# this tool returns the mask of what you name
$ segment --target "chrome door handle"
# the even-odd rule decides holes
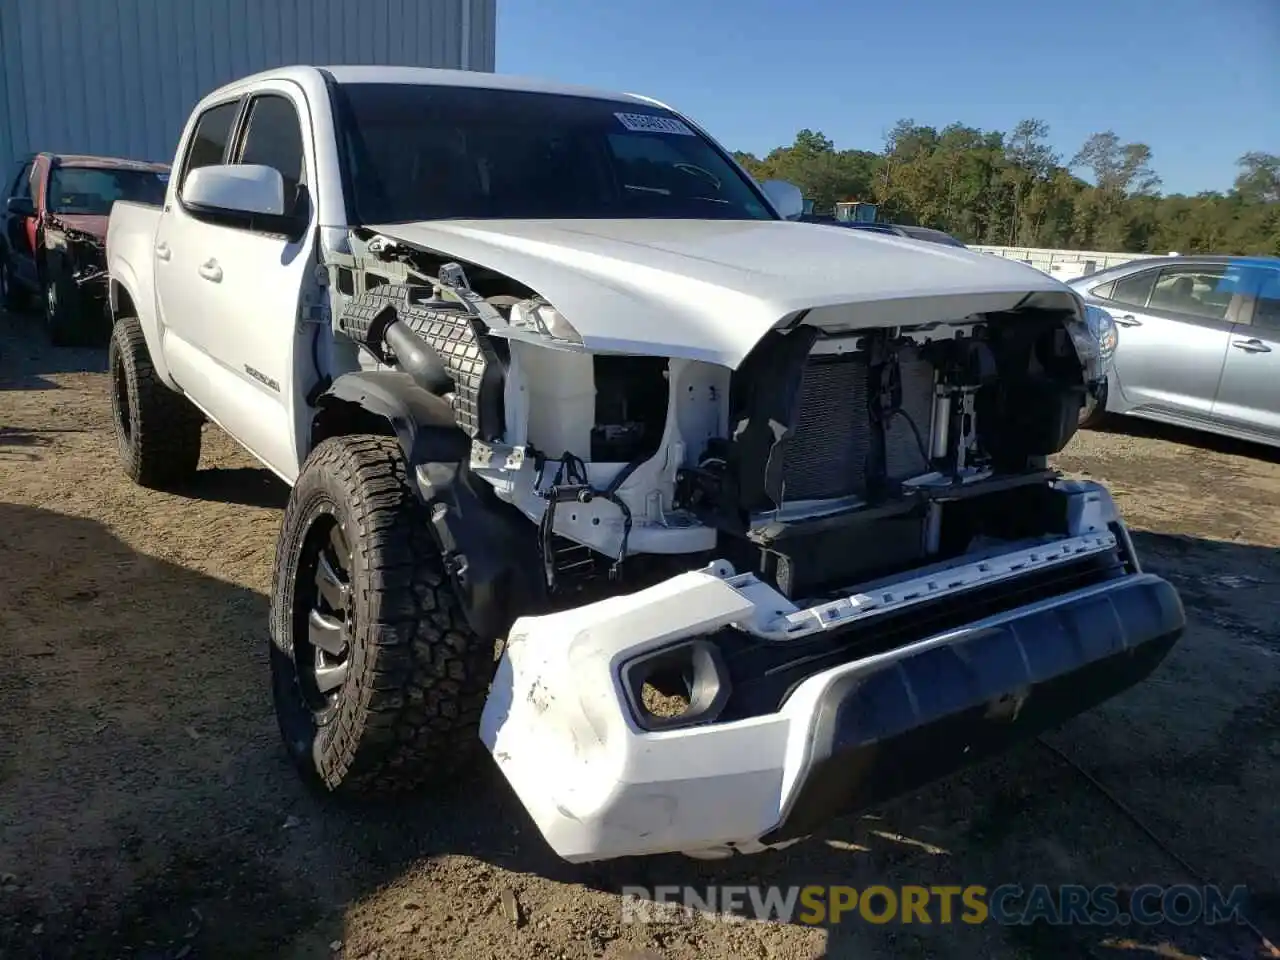
[[[1141,326],[1143,323],[1130,313],[1125,315],[1114,317],[1114,320],[1117,325],[1128,327],[1134,327]]]
[[[1271,352],[1271,348],[1257,338],[1242,341],[1238,340],[1233,342],[1231,346],[1249,353],[1262,353]]]
[[[216,260],[212,258],[199,266],[198,271],[202,277],[213,282],[219,282],[222,278],[222,271]]]
[[[167,243],[161,242],[156,244],[154,249],[156,257],[160,260],[167,261],[171,258],[171,251]]]

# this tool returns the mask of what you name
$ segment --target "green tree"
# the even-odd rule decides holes
[[[906,118],[887,130],[880,152],[840,148],[820,130],[800,129],[790,145],[773,149],[763,158],[744,152],[734,156],[757,179],[775,177],[796,183],[823,213],[839,201],[872,197],[880,204],[883,219],[946,229],[966,242],[1164,253],[1171,251],[1280,255],[1280,155],[1250,152],[1238,160],[1239,173],[1231,192],[1161,196],[1149,146],[1125,142],[1111,130],[1091,136],[1065,166],[1050,146],[1048,124],[1032,117],[1018,122],[1011,131],[983,130],[956,122],[940,129]],[[1073,174],[1074,169],[1089,171],[1092,185]]]
[[[1235,189],[1238,194],[1249,202],[1260,203],[1273,203],[1280,202],[1280,155],[1257,152],[1250,152],[1242,156],[1237,162],[1240,172],[1235,181]]]

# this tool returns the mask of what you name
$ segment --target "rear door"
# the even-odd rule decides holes
[[[154,285],[164,353],[173,377],[191,397],[215,419],[221,421],[220,398],[216,376],[212,377],[206,361],[215,286],[206,276],[211,271],[201,269],[208,257],[209,238],[224,229],[198,220],[187,211],[181,200],[182,189],[192,170],[225,162],[243,98],[235,97],[206,108],[196,120],[196,124],[173,173],[174,184],[157,225],[154,246]]]
[[[1221,383],[1214,409],[1215,418],[1236,429],[1272,442],[1280,442],[1280,268],[1259,267],[1249,271],[1252,282],[1248,300],[1237,323],[1233,325]]]
[[[1111,409],[1171,414],[1210,421],[1228,348],[1233,321],[1243,301],[1225,263],[1198,263],[1190,261],[1138,270],[1090,291],[1090,298],[1104,306],[1120,328],[1118,345],[1113,359],[1113,373],[1123,402],[1108,404]]]

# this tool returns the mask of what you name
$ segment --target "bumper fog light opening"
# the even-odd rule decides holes
[[[723,710],[733,689],[719,649],[708,641],[699,639],[680,643],[626,662],[620,668],[621,685],[636,723],[643,731],[654,732],[713,722]],[[651,706],[646,703],[646,687],[668,702]],[[675,710],[683,702],[684,708]]]

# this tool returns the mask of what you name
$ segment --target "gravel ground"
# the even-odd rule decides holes
[[[1280,455],[1190,434],[1136,427],[1080,434],[1058,460],[1062,469],[1109,483],[1134,528],[1146,564],[1181,587],[1191,623],[1185,638],[1150,681],[1055,732],[1046,740],[1112,790],[1165,844],[1158,844],[1061,756],[1035,743],[892,805],[834,823],[822,836],[782,852],[715,865],[667,857],[575,869],[552,856],[493,770],[417,806],[340,812],[305,794],[279,749],[268,691],[265,630],[272,549],[287,490],[215,429],[207,427],[200,479],[184,496],[135,489],[121,476],[111,436],[103,352],[50,349],[30,318],[0,315],[0,823],[0,957],[438,957],[657,958],[1104,957],[1160,949],[1165,956],[1252,957],[1266,955],[1249,929],[1218,926],[1132,928],[847,923],[827,929],[758,921],[727,923],[696,917],[663,924],[623,923],[618,892],[626,885],[809,884],[1179,883],[1194,880],[1170,850],[1213,883],[1249,887],[1252,917],[1274,940],[1280,937],[1280,741]]]

